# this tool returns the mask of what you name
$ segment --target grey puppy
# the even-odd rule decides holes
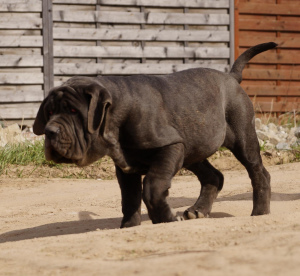
[[[171,211],[166,200],[173,176],[183,167],[193,172],[201,183],[201,191],[196,203],[182,214],[186,220],[208,216],[218,193],[222,188],[224,179],[222,173],[213,167],[206,159],[223,146],[227,147],[246,168],[251,179],[253,190],[253,206],[252,215],[261,215],[270,213],[270,176],[262,163],[258,140],[255,132],[253,107],[249,98],[239,84],[242,80],[242,71],[247,62],[257,54],[277,46],[272,42],[254,46],[242,54],[235,62],[229,74],[210,69],[201,68],[191,69],[162,76],[137,75],[133,76],[77,77],[71,78],[61,86],[53,88],[40,107],[33,128],[35,134],[40,135],[45,134],[45,154],[47,159],[60,163],[74,163],[80,166],[86,166],[106,155],[112,158],[116,167],[116,173],[121,190],[123,219],[120,227],[135,226],[141,224],[141,200],[145,201],[149,216],[153,223],[169,222],[179,220]]]

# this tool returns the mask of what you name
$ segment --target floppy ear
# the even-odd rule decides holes
[[[41,106],[40,106],[36,117],[33,126],[33,130],[34,134],[39,135],[45,134],[45,127],[47,122],[46,119],[44,111],[44,108],[46,101],[47,103],[48,97],[46,97],[41,104]]]
[[[85,87],[85,93],[91,96],[88,112],[88,129],[89,133],[93,133],[98,130],[99,130],[103,123],[104,123],[104,119],[107,111],[107,109],[112,103],[112,99],[110,94],[109,91],[102,86],[96,83],[93,83]]]

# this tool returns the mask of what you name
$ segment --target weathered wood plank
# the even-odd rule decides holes
[[[0,11],[3,12],[29,12],[27,11],[36,12],[41,12],[42,10],[42,0],[9,0],[11,1],[4,0],[0,0]]]
[[[97,0],[52,0],[52,3],[55,4],[68,4],[85,5],[90,5],[95,4],[93,5],[97,4]]]
[[[261,30],[268,31],[299,31],[300,27],[300,22],[294,21],[285,21],[283,20],[279,21],[275,20],[255,19],[242,19],[242,17],[239,21],[239,29],[242,30],[256,30],[263,31]]]
[[[0,93],[0,102],[35,102],[42,101],[44,98],[44,91],[40,90],[37,91],[33,90],[29,91],[23,90],[1,90]]]
[[[250,96],[300,96],[300,85],[299,87],[295,86],[288,86],[290,87],[284,86],[270,86],[252,85],[248,85],[244,86],[242,83],[242,86],[246,93]]]
[[[121,75],[144,74],[167,74],[192,68],[197,68],[201,67],[210,68],[225,72],[229,70],[229,66],[225,64],[212,64],[208,62],[203,62],[203,64],[127,64],[122,63],[118,64],[101,64],[73,63],[56,63],[54,67],[55,71],[54,70],[55,75]]]
[[[39,67],[43,66],[43,56],[41,55],[2,55],[0,59],[0,66],[3,67]]]
[[[243,78],[246,79],[267,80],[299,80],[300,82],[300,70],[294,70],[274,69],[245,69],[243,72]]]
[[[43,74],[41,73],[0,73],[0,84],[43,84]]]
[[[254,37],[254,36],[249,37],[249,35],[248,34],[240,33],[239,36],[239,43],[240,47],[249,47],[268,41],[272,41],[278,44],[278,47],[283,48],[300,48],[300,37],[269,37],[264,35],[258,36],[258,35]]]
[[[43,45],[42,40],[42,36],[20,35],[22,36],[8,36],[4,35],[6,36],[0,36],[0,47],[40,47]]]
[[[26,13],[19,15],[21,14],[10,13],[12,14],[1,14],[0,19],[0,23],[1,29],[41,29],[42,27],[42,19],[34,14],[30,14]]]
[[[99,0],[99,5],[120,6],[142,6],[149,7],[153,6],[158,7],[181,7],[202,8],[229,8],[229,0],[208,0],[210,1],[204,0],[151,0],[153,1],[145,0]],[[53,4],[96,4],[98,0],[53,0]]]
[[[54,39],[65,40],[107,40],[130,41],[134,41],[138,40],[143,41],[190,41],[213,42],[229,42],[229,31],[219,31],[211,30],[213,31],[201,30],[182,30],[148,29],[137,30],[127,29],[100,29],[78,28],[54,28],[54,34],[53,32]]]
[[[194,14],[172,13],[157,13],[151,12],[147,13],[135,12],[124,12],[102,11],[80,11],[76,12],[72,11],[64,11],[61,10],[57,11],[53,11],[53,20],[63,22],[87,22],[110,23],[139,24],[181,24],[204,25],[229,25],[229,14]]]
[[[40,103],[22,103],[18,104],[0,104],[0,118],[11,119],[21,119],[19,118],[30,119],[35,118],[40,105]]]
[[[43,10],[42,14],[43,30],[43,56],[44,72],[44,96],[46,97],[48,94],[48,92],[53,85],[54,81],[53,66],[53,28],[52,9],[53,11],[52,2],[50,1],[43,1]]]
[[[250,3],[240,2],[239,5],[239,11],[242,15],[243,13],[248,14],[256,14],[277,15],[300,15],[300,8],[299,4],[294,3],[286,4],[288,3],[280,4],[275,4],[255,3]]]
[[[229,25],[229,15],[227,14],[194,14],[166,13],[151,13],[151,12],[147,14],[147,18],[146,23],[151,24],[181,24],[202,25]]]
[[[223,47],[179,47],[132,47],[126,46],[122,47],[114,46],[107,47],[99,46],[54,46],[54,57],[103,57],[118,58],[122,57],[133,58],[229,58],[229,48]]]

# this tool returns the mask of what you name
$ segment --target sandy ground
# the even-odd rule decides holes
[[[286,275],[300,275],[300,162],[268,167],[272,177],[272,192],[271,215],[256,217],[250,217],[252,206],[252,195],[250,181],[245,170],[225,171],[225,185],[214,205],[210,218],[165,224],[151,225],[143,205],[143,221],[141,226],[128,229],[119,229],[121,218],[120,193],[117,181],[54,179],[0,179],[0,275],[172,275]],[[179,176],[174,179],[170,193],[169,204],[180,214],[197,199],[199,192],[199,183],[194,176]]]

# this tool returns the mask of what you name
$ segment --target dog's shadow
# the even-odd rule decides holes
[[[122,218],[120,217],[116,218],[112,218],[94,219],[91,217],[96,215],[95,213],[84,211],[78,213],[79,219],[78,221],[59,222],[42,225],[30,228],[15,230],[0,234],[0,244],[2,243],[19,241],[31,239],[65,235],[86,233],[101,230],[118,229],[120,226]],[[210,216],[214,218],[229,217],[232,215],[224,213],[219,213],[215,212]],[[142,214],[142,221],[146,221],[150,219],[147,214]],[[178,214],[182,216],[183,212],[180,212]]]
[[[0,243],[10,242],[38,238],[73,234],[77,234],[108,229],[118,229],[121,223],[122,217],[112,218],[93,219],[93,216],[98,216],[94,213],[86,211],[83,211],[78,213],[79,220],[73,221],[52,223],[29,228],[11,231],[1,234],[0,235]],[[194,205],[196,198],[176,197],[172,197],[169,201],[170,205],[174,208],[184,207]],[[216,202],[244,200],[252,200],[252,192],[245,193],[236,195],[217,198]],[[300,199],[300,193],[294,194],[272,193],[272,201],[291,201]],[[218,218],[233,217],[233,215],[222,212],[212,212],[210,215],[211,218]],[[142,221],[146,221],[150,219],[147,214],[142,214]],[[177,214],[182,215],[182,211]]]
[[[83,220],[76,221],[60,222],[52,223],[24,229],[16,230],[4,233],[0,235],[0,243],[18,241],[30,239],[47,237],[64,235],[73,234],[77,234],[106,229],[114,229],[119,228],[121,222],[121,218],[107,218],[103,219],[99,219]]]

